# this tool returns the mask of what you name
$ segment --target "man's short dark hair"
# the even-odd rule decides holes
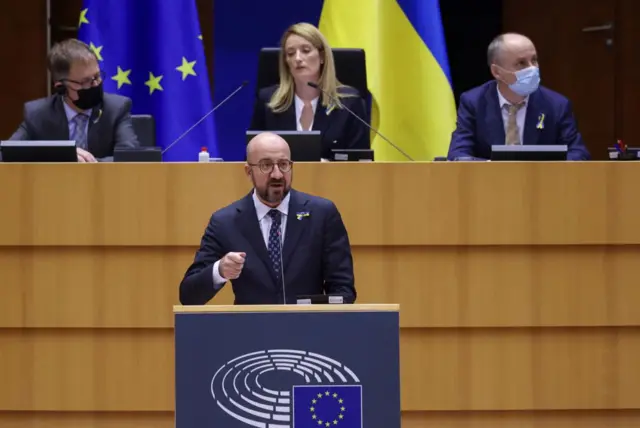
[[[93,60],[97,60],[96,55],[86,43],[76,39],[67,39],[54,45],[51,49],[48,57],[49,69],[52,75],[53,82],[56,82],[67,78],[73,62],[79,61],[87,63]]]

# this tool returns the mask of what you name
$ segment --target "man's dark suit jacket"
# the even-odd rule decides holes
[[[287,304],[295,304],[297,296],[323,294],[342,295],[346,302],[353,303],[356,298],[352,257],[348,235],[338,210],[334,203],[326,199],[291,190],[282,256],[286,299]],[[283,304],[283,283],[275,278],[263,236],[261,232],[251,192],[245,197],[214,213],[206,229],[194,261],[187,271],[180,285],[180,302],[185,305],[204,305],[217,293],[213,281],[213,264],[229,252],[246,252],[244,267],[239,277],[231,281],[235,298],[235,304]]]
[[[370,149],[369,130],[345,109],[334,108],[327,116],[327,110],[321,103],[322,96],[318,101],[315,113],[312,129],[321,131],[322,139],[322,158],[333,160],[331,149]],[[281,113],[275,113],[267,106],[278,85],[260,89],[255,105],[250,130],[261,131],[295,131],[297,127],[296,119],[295,102],[285,111]],[[349,87],[342,87],[339,92],[353,94],[353,97],[341,97],[341,102],[366,122],[367,117],[365,103],[356,89]]]
[[[459,157],[471,157],[491,159],[491,145],[505,144],[505,128],[498,96],[496,81],[490,81],[461,95],[458,109],[457,128],[453,133],[449,148],[448,159],[453,160]],[[577,128],[570,101],[560,94],[544,87],[540,87],[528,97],[522,144],[527,145],[568,145],[567,160],[590,160],[590,155]],[[537,127],[542,122],[541,130]]]
[[[88,128],[88,150],[95,158],[105,158],[113,156],[114,148],[138,147],[139,143],[133,128],[130,113],[132,102],[129,98],[114,94],[105,93],[102,104],[92,110]],[[70,140],[69,126],[63,103],[63,98],[59,95],[54,95],[49,97],[27,102],[24,108],[24,120],[16,132],[11,136],[10,140]]]

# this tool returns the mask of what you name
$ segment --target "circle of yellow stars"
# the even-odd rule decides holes
[[[342,414],[346,411],[346,407],[343,404],[343,399],[339,397],[337,393],[332,394],[326,390],[324,394],[320,393],[317,394],[316,398],[312,399],[310,409],[312,419],[316,421],[319,426],[329,427],[333,425],[338,425],[339,421],[344,420],[344,415]],[[340,404],[340,411],[336,418],[332,421],[326,421],[319,419],[315,412],[318,401],[326,397],[333,398]]]
[[[182,64],[174,68],[182,74],[182,80],[185,81],[188,76],[198,76],[194,69],[197,61],[188,61],[186,57],[182,57]],[[124,70],[121,66],[117,66],[117,73],[110,78],[116,82],[117,82],[117,88],[121,89],[124,84],[133,85],[129,77],[133,69],[128,69]],[[164,76],[165,75],[155,75],[151,72],[149,72],[149,77],[145,84],[149,89],[149,95],[152,95],[156,91],[163,91],[164,89],[160,83]],[[99,61],[104,61],[102,54],[103,46],[97,46],[92,42],[90,42],[90,47]],[[87,16],[89,9],[87,8],[81,10],[78,28],[84,24],[90,25],[90,22]],[[203,40],[202,35],[198,35],[198,39]]]

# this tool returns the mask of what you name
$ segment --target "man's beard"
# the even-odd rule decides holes
[[[282,180],[273,180],[269,181],[265,188],[261,189],[257,188],[254,182],[254,186],[258,195],[263,200],[270,203],[279,203],[286,197],[290,190],[290,186],[287,185],[284,179]],[[272,187],[273,184],[280,184],[280,187]]]

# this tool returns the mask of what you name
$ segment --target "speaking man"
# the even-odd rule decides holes
[[[49,67],[55,87],[56,93],[51,96],[26,103],[24,109],[24,120],[10,140],[76,140],[78,162],[91,162],[112,160],[114,148],[127,147],[138,147],[139,143],[133,128],[130,113],[132,102],[129,98],[114,94],[103,93],[103,76],[98,64],[98,59],[90,47],[81,41],[74,39],[68,39],[53,46],[49,55]]]
[[[352,303],[356,300],[352,257],[348,235],[337,207],[329,200],[291,189],[293,165],[288,144],[278,135],[266,132],[259,134],[250,141],[247,147],[246,174],[253,184],[253,190],[243,198],[219,210],[212,215],[192,264],[188,269],[180,285],[180,302],[186,305],[204,305],[230,280],[232,285],[236,304],[295,304],[297,296],[322,294],[343,296],[345,302]]]
[[[462,94],[460,98],[456,130],[453,132],[448,155],[449,160],[470,157],[489,159],[491,155],[491,146],[503,144],[546,145],[568,145],[567,160],[589,160],[590,155],[577,128],[570,101],[558,93],[539,85],[540,75],[537,53],[534,45],[531,40],[520,34],[508,33],[496,37],[488,47],[488,63],[495,80],[491,81]]]

